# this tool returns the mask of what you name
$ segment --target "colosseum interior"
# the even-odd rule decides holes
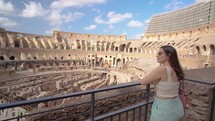
[[[144,35],[141,40],[128,40],[125,35],[110,35],[88,34],[59,31],[53,31],[51,36],[38,35],[30,33],[24,33],[8,31],[0,27],[0,93],[2,102],[13,102],[23,100],[29,100],[56,95],[62,95],[70,93],[88,90],[135,81],[141,79],[153,69],[160,65],[156,61],[156,55],[161,45],[173,45],[177,50],[181,64],[185,70],[213,67],[215,66],[215,45],[214,41],[215,35],[215,0],[209,2],[196,4],[183,9],[168,13],[152,16]],[[32,107],[19,107],[19,110],[25,110],[29,112],[45,107],[50,107],[60,105],[66,105],[72,101],[65,99],[59,101],[55,101],[48,103],[42,103]]]

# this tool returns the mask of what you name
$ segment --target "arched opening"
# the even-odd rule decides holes
[[[82,50],[85,50],[86,49],[86,45],[84,40],[83,39],[81,45],[82,43]]]
[[[137,48],[134,48],[134,52],[137,52]]]
[[[0,60],[4,60],[4,56],[0,56]]]
[[[134,49],[130,48],[129,52],[132,53],[132,50]]]
[[[211,55],[215,55],[215,49],[214,45],[210,45],[210,53]]]
[[[79,40],[76,41],[77,45],[77,49],[81,49],[81,45]]]
[[[37,58],[35,55],[34,59],[36,60]]]
[[[120,51],[123,52],[124,52],[124,51],[126,47],[126,45],[124,44],[122,45],[120,45]]]
[[[92,46],[92,51],[95,51],[95,45]]]
[[[10,60],[15,60],[15,56],[10,56]]]
[[[114,43],[115,43],[114,41],[111,45],[111,51],[114,51],[115,46]]]
[[[20,47],[20,45],[19,41],[15,41],[15,47]]]
[[[122,65],[121,64],[121,59],[118,58],[117,61],[116,66]]]
[[[196,46],[197,53],[200,54],[201,54],[200,49],[200,47],[198,46]]]
[[[118,51],[118,47],[115,47],[115,51]]]
[[[203,45],[203,50],[206,51],[206,47],[207,46]]]

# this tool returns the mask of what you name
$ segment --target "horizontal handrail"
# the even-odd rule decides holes
[[[89,90],[84,92],[78,92],[62,95],[52,96],[40,98],[31,100],[27,100],[15,102],[3,104],[0,105],[0,110],[8,108],[21,106],[26,105],[38,103],[50,101],[61,99],[72,97],[74,97],[84,95],[105,91],[117,89],[128,87],[137,86],[135,85],[140,85],[140,82],[132,82],[130,83],[121,84],[107,87],[106,87],[93,90]]]
[[[154,100],[150,100],[149,102],[144,101],[140,103],[130,106],[126,108],[122,109],[112,112],[106,114],[96,117],[95,116],[95,121],[98,121],[104,119],[108,117],[112,117],[111,116],[119,114],[133,109],[144,106],[150,104],[152,104]],[[89,120],[85,120],[88,121],[93,121],[91,119],[87,119]]]

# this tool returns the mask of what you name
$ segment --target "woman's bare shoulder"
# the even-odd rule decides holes
[[[158,66],[158,67],[154,69],[154,71],[159,72],[163,72],[167,69],[163,66]]]

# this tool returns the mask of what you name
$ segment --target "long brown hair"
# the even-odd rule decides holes
[[[184,78],[184,74],[178,59],[177,53],[175,48],[169,45],[165,45],[161,47],[159,47],[163,49],[166,54],[169,58],[169,61],[171,66],[174,70],[176,73],[178,80],[183,80]]]

